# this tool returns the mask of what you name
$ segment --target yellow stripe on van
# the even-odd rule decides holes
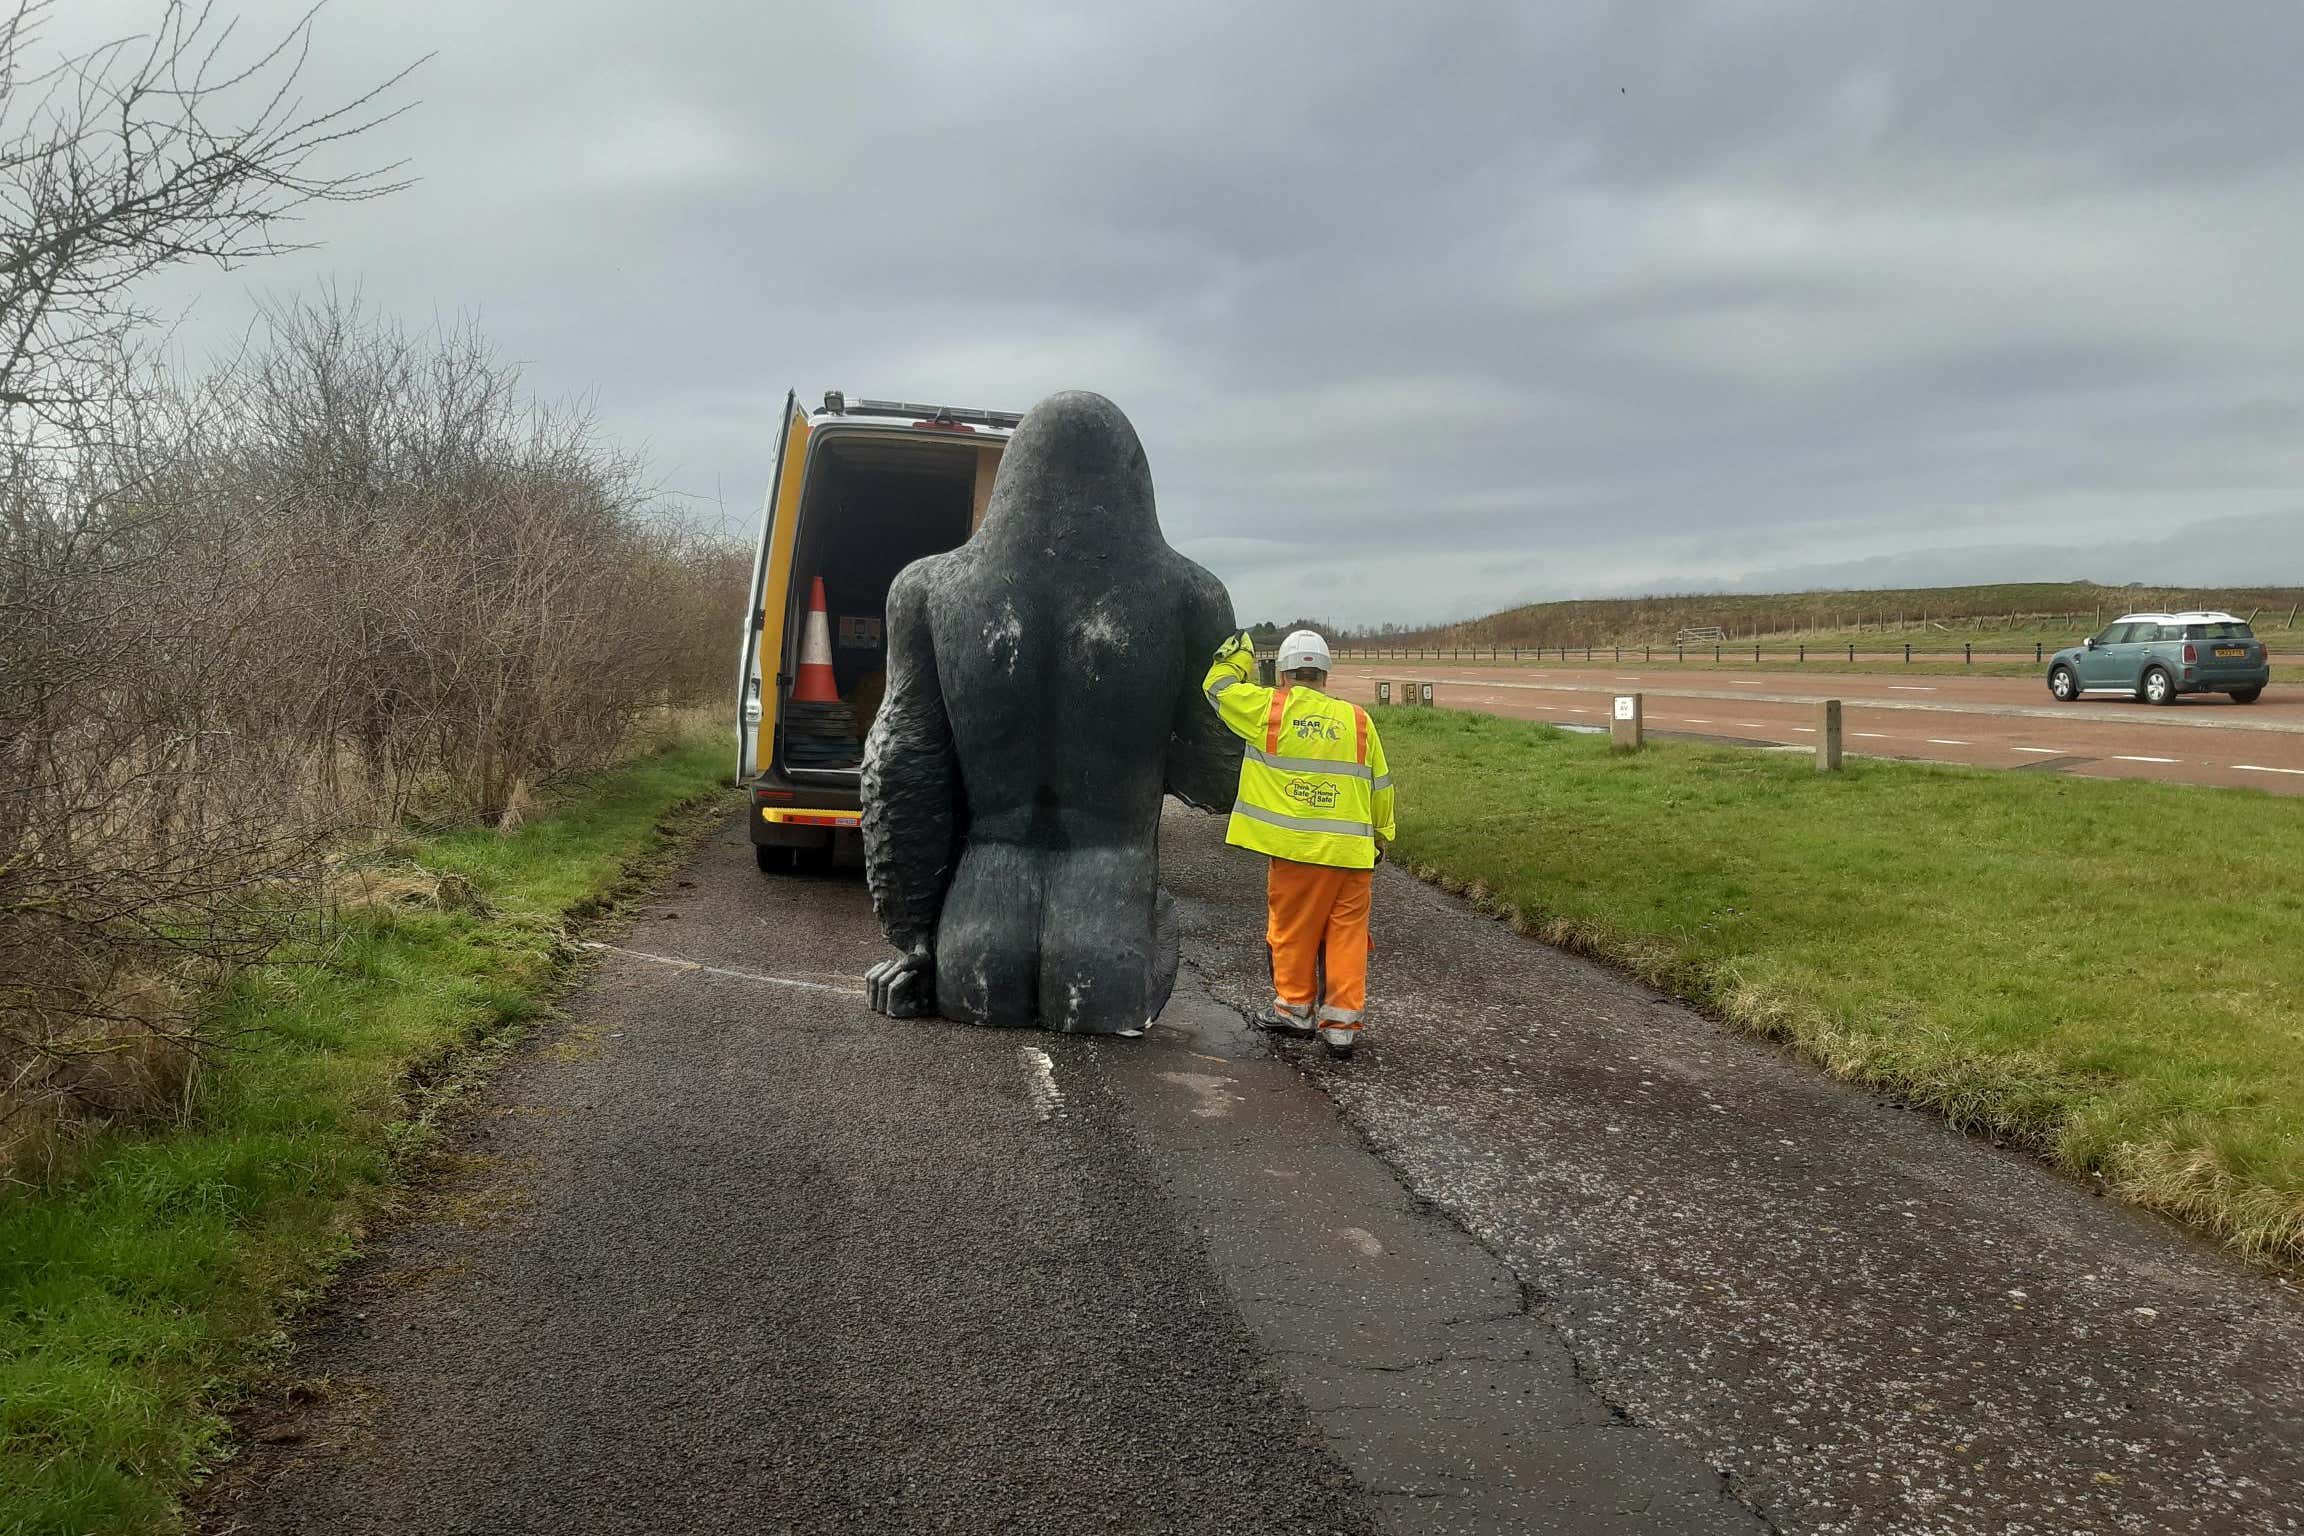
[[[781,475],[771,516],[767,572],[762,587],[762,620],[756,650],[761,681],[761,711],[755,742],[755,772],[765,772],[771,764],[780,702],[777,676],[782,664],[782,637],[790,602],[791,573],[810,428],[806,412],[796,406],[786,428]]]

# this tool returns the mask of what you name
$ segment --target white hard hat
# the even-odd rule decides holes
[[[1277,656],[1276,671],[1284,676],[1300,669],[1311,668],[1325,673],[1331,669],[1331,656],[1325,640],[1317,633],[1310,630],[1299,630],[1289,634],[1281,644]]]

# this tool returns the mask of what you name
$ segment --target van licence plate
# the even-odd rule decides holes
[[[2244,647],[2230,646],[2219,646],[2214,649],[2214,655],[2220,659],[2235,659],[2244,658],[2247,653]]]

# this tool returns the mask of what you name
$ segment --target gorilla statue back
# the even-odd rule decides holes
[[[1005,451],[982,525],[964,546],[908,565],[888,596],[888,688],[865,749],[863,836],[875,913],[898,955],[870,973],[872,1005],[898,1017],[934,1012],[960,1021],[1094,1033],[1138,1034],[1164,1005],[1176,971],[1175,937],[1157,881],[1158,820],[1165,792],[1209,810],[1231,803],[1241,751],[1199,694],[1208,656],[1234,630],[1230,598],[1213,575],[1168,547],[1158,528],[1149,467],[1132,425],[1108,399],[1073,391],[1044,399],[1025,417]]]

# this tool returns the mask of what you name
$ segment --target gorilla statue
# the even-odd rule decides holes
[[[875,915],[898,953],[868,973],[870,1004],[883,1014],[1103,1034],[1139,1035],[1165,1004],[1178,966],[1170,899],[1157,885],[1158,822],[1164,792],[1207,810],[1231,804],[1242,751],[1199,689],[1211,654],[1234,629],[1230,597],[1216,577],[1166,545],[1157,522],[1149,466],[1135,431],[1116,405],[1092,392],[1061,392],[1025,416],[1005,451],[981,526],[963,546],[906,566],[889,591],[887,691],[864,750],[862,833]]]

